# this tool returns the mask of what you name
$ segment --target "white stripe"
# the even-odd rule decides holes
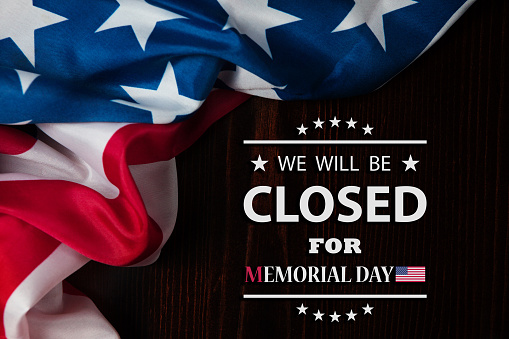
[[[83,338],[118,339],[119,335],[99,311],[92,301],[87,297],[79,295],[74,295],[63,293],[61,282],[53,289],[27,313],[30,335],[30,339],[58,339]]]
[[[14,291],[6,302],[3,317],[3,322],[7,339],[24,339],[29,338],[29,325],[26,317],[26,313],[55,286],[68,276],[84,265],[88,260],[87,258],[62,243],[38,266],[30,273]]]
[[[54,123],[50,124],[40,124],[36,125],[49,137],[44,138],[44,135],[39,136],[39,139],[45,142],[49,145],[61,151],[63,147],[57,144],[63,145],[73,153],[82,161],[95,170],[98,174],[104,178],[106,177],[102,160],[104,151],[112,136],[121,128],[129,124],[121,123]]]
[[[156,261],[162,248],[168,239],[172,232],[176,221],[178,204],[178,194],[177,173],[175,159],[140,165],[130,165],[129,168],[144,203],[147,213],[159,226],[163,234],[163,239],[158,249],[149,257],[133,266],[141,266],[148,265]]]
[[[30,123],[31,122],[33,121],[31,120],[25,120],[27,121],[22,121],[14,123],[2,123],[5,125],[25,125]]]
[[[62,180],[81,184],[90,188],[110,199],[116,198],[119,194],[118,188],[111,183],[106,177],[104,173],[99,173],[81,158],[62,145],[50,140],[46,136],[41,140],[37,140],[34,145],[30,149],[23,153],[15,155],[0,154],[0,181],[31,180]],[[100,152],[101,158],[103,152]]]

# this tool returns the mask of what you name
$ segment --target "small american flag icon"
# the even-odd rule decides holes
[[[401,267],[396,267],[396,282],[425,282],[425,267],[423,266],[405,266]]]

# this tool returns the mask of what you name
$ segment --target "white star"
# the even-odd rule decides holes
[[[414,169],[412,170],[416,171],[415,165],[420,161],[418,160],[413,160],[411,155],[410,155],[408,160],[406,161],[402,161],[406,166],[405,171],[409,170],[410,169]]]
[[[153,123],[160,124],[172,122],[176,116],[189,114],[197,110],[203,101],[195,100],[179,94],[174,71],[171,63],[169,61],[157,90],[125,86],[121,86],[136,103],[129,102],[124,100],[117,99],[111,101],[121,104],[136,108],[150,111],[152,114]]]
[[[331,127],[335,127],[333,126],[339,127],[339,122],[342,120],[338,120],[335,115],[334,119],[328,121],[332,122],[330,123],[332,124]]]
[[[302,125],[301,123],[301,127],[297,127],[298,131],[299,131],[299,135],[302,134],[306,135],[306,131],[308,128],[309,127],[304,127],[303,123]]]
[[[384,15],[386,14],[417,3],[416,1],[412,0],[355,0],[355,5],[343,20],[332,32],[344,31],[361,25],[366,23],[377,39],[385,51],[386,49],[385,35],[384,28]]]
[[[245,34],[257,44],[272,58],[271,52],[267,38],[266,31],[271,28],[302,20],[299,18],[268,6],[268,0],[217,0],[229,16],[223,30],[234,28],[241,34]]]
[[[324,129],[323,128],[322,126],[325,121],[321,121],[319,117],[317,120],[318,121],[313,121],[313,122],[315,125],[315,129],[320,128]]]
[[[13,41],[33,66],[35,67],[35,43],[34,38],[35,34],[35,30],[67,20],[67,18],[57,15],[49,11],[36,7],[32,4],[32,0],[2,0],[0,14],[0,40],[11,38]]]
[[[252,160],[251,162],[256,165],[255,166],[254,171],[256,171],[258,169],[263,169],[261,170],[265,171],[264,165],[269,161],[262,160],[261,155],[259,155],[257,160]],[[304,313],[305,315],[305,312]]]
[[[23,95],[24,95],[34,80],[40,75],[35,73],[23,71],[21,70],[15,70],[18,74],[22,88],[22,91]]]
[[[348,129],[350,128],[354,128],[355,130],[355,125],[357,122],[358,121],[353,121],[352,117],[349,121],[346,121],[346,122],[348,125]]]
[[[369,314],[367,313],[372,314],[371,311],[374,307],[370,307],[368,303],[366,306],[367,307],[362,307],[363,310],[364,308],[364,313],[365,311],[364,315]]]
[[[357,315],[357,313],[353,313],[353,310],[352,310],[348,313],[345,314],[349,317],[348,318],[347,321],[352,320],[356,321],[355,320],[355,316]]]
[[[374,127],[370,127],[368,123],[366,126],[367,127],[362,127],[362,128],[364,131],[364,135],[368,134],[372,135],[371,131],[373,128]]]
[[[322,321],[323,321],[322,316],[326,313],[320,313],[320,310],[318,310],[317,313],[313,313],[314,316],[315,314],[315,321],[319,320],[318,319]]]
[[[187,19],[187,18],[165,9],[149,4],[143,0],[116,0],[120,5],[112,15],[97,29],[95,33],[114,28],[126,26],[131,26],[138,41],[143,50],[145,50],[146,44],[155,27],[157,22],[178,19]]]
[[[237,66],[235,71],[227,70],[219,73],[218,78],[222,81],[229,87],[238,91],[253,95],[272,99],[281,100],[274,89],[283,89],[287,86],[277,86],[272,84],[252,73],[241,67]]]
[[[339,322],[339,317],[342,315],[338,315],[336,312],[336,310],[333,315],[329,315],[332,319],[331,318],[331,322],[335,322],[333,321]]]
[[[303,302],[300,307],[297,307],[297,308],[299,311],[299,315],[302,314],[306,314],[306,309],[309,307],[305,307],[303,304]]]

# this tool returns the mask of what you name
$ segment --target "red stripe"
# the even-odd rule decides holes
[[[118,151],[128,146],[125,153],[125,160],[128,165],[133,165],[168,160],[174,157],[189,147],[216,121],[247,100],[250,96],[244,93],[221,90],[217,90],[212,92],[197,112],[190,118],[178,123],[163,125],[141,124],[130,124],[120,129],[111,139],[106,147],[103,159],[106,168],[115,168],[111,165],[111,161],[116,161]],[[106,173],[112,182],[119,173]]]
[[[84,294],[66,281],[63,281],[62,285],[63,287],[63,293],[71,295],[81,296],[85,296],[85,294]]]
[[[12,127],[0,125],[0,153],[11,155],[16,155],[21,154],[27,151],[32,148],[36,141],[36,139],[29,135]]]
[[[119,196],[112,200],[85,186],[70,182],[53,180],[13,181],[0,181],[0,212],[22,220],[95,261],[117,266],[130,265],[146,258],[158,248],[162,240],[161,230],[148,215],[143,202],[129,171],[128,165],[148,163],[170,159],[190,145],[215,121],[248,98],[245,94],[229,91],[215,91],[194,117],[180,123],[159,126],[139,124],[127,125],[114,134],[105,148],[103,159],[106,176],[120,191]],[[5,227],[10,228],[10,223],[4,223]]]
[[[5,335],[5,331],[2,325],[5,305],[10,296],[22,281],[56,249],[60,243],[37,229],[19,219],[0,213],[0,265],[1,269],[0,280],[0,336]]]

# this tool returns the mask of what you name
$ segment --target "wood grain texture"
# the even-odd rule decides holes
[[[179,182],[179,215],[174,232],[156,264],[143,268],[115,268],[91,262],[68,280],[89,296],[124,338],[505,338],[509,337],[508,160],[508,117],[509,111],[507,79],[509,3],[500,1],[479,1],[424,55],[382,88],[368,95],[336,100],[281,102],[253,98],[214,125],[199,141],[177,158]],[[245,192],[257,185],[286,185],[288,211],[295,213],[299,195],[307,186],[320,185],[335,191],[346,185],[416,186],[426,193],[428,204],[425,217],[412,224],[367,224],[365,219],[346,225],[331,220],[320,224],[254,224],[245,216],[242,205]],[[262,284],[244,283],[245,265],[318,266],[426,265],[426,283],[352,284]],[[296,308],[303,300],[242,300],[243,293],[427,293],[428,300],[367,300],[374,308],[372,316],[358,317],[355,322],[346,322],[344,313],[354,308],[360,315],[364,300],[308,300],[308,317],[298,316]],[[428,139],[427,146],[242,146],[242,139],[297,138],[296,128],[302,123],[309,126],[308,139],[364,138],[359,125],[373,125],[373,139]],[[276,167],[278,155],[307,155],[309,163],[315,155],[353,155],[362,169],[356,173],[317,172],[312,165],[306,173],[281,173]],[[362,241],[362,255],[307,255],[307,242],[310,237],[355,237]],[[312,122],[318,117],[329,120],[335,116],[344,121],[352,117],[358,121],[356,130],[334,129],[314,130]],[[390,155],[392,172],[388,173],[369,173],[365,168],[368,155]],[[334,310],[342,314],[341,323],[315,322],[310,312],[318,309],[330,315]],[[266,172],[253,172],[251,161],[259,155],[269,161]],[[410,154],[419,161],[417,172],[405,172],[402,162]],[[261,212],[275,210],[272,201],[256,200],[256,208]],[[358,198],[365,207],[365,195]]]

